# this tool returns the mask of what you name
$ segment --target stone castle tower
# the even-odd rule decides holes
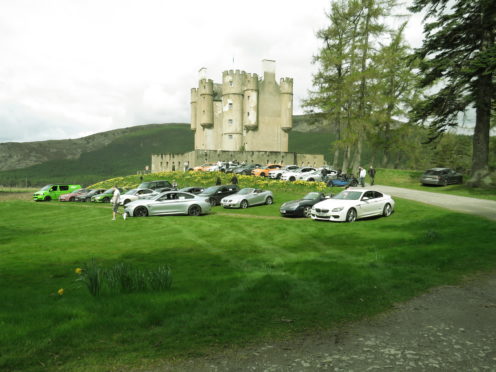
[[[260,80],[257,74],[250,74],[243,71],[235,70],[223,71],[222,84],[217,84],[205,77],[205,69],[200,69],[200,78],[198,88],[191,89],[191,128],[195,133],[195,150],[248,151],[265,151],[288,152],[288,133],[292,128],[293,104],[293,78],[282,78],[278,84],[275,77],[275,61],[264,60],[264,77]]]

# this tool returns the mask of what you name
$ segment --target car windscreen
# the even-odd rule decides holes
[[[50,189],[52,185],[47,185],[42,188],[41,189],[40,191],[46,191]]]
[[[128,191],[123,195],[134,195],[137,190],[138,189],[132,189]]]
[[[426,175],[437,175],[441,174],[441,172],[436,170],[428,170],[423,174]]]
[[[311,192],[306,195],[305,195],[303,199],[308,200],[313,200],[319,198],[320,194],[321,193],[315,192]]]
[[[214,193],[220,188],[218,187],[210,187],[206,189],[201,193],[204,194],[209,194]]]
[[[360,191],[348,191],[347,190],[340,192],[340,193],[333,197],[333,199],[348,200],[359,200],[360,196],[361,198],[362,192]]]
[[[151,184],[151,182],[145,182],[141,183],[138,187],[140,189],[145,188],[149,188],[149,187]]]
[[[107,190],[103,193],[106,194],[113,193],[114,192],[113,188],[111,188]]]
[[[252,193],[254,189],[252,188],[243,188],[245,189],[241,189],[237,194],[242,195],[246,195]]]

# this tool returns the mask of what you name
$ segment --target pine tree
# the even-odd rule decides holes
[[[426,22],[424,28],[425,39],[422,47],[416,50],[415,56],[421,59],[420,70],[422,77],[419,85],[423,88],[429,88],[434,92],[427,96],[415,107],[413,119],[418,122],[427,122],[431,129],[431,139],[438,137],[450,127],[457,127],[459,115],[468,109],[475,108],[476,118],[473,138],[472,183],[477,186],[488,169],[490,124],[495,92],[494,80],[496,68],[496,49],[495,45],[496,25],[496,4],[494,0],[414,0],[411,10],[415,12],[426,11]]]

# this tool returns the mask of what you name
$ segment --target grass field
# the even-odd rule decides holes
[[[388,309],[393,303],[410,298],[433,286],[456,282],[465,275],[477,271],[494,269],[496,224],[490,221],[398,199],[397,210],[391,217],[370,219],[350,224],[321,223],[305,219],[283,219],[278,216],[278,206],[284,201],[299,197],[309,190],[309,185],[282,185],[274,187],[276,205],[226,211],[216,206],[211,215],[199,217],[154,217],[112,221],[109,205],[102,205],[12,200],[0,202],[0,294],[2,301],[0,308],[0,371],[100,371],[128,369],[133,366],[151,364],[162,358],[183,357],[205,353],[225,347],[281,337],[314,329],[324,329]],[[73,271],[93,259],[103,267],[122,262],[150,270],[159,265],[170,265],[174,280],[171,289],[163,292],[145,292],[91,296]],[[188,175],[188,182],[200,182],[202,175]],[[121,178],[118,183],[131,185],[136,180]],[[241,178],[241,183],[248,186],[249,179]],[[63,296],[56,293],[63,287]]]

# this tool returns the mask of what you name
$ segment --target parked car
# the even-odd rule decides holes
[[[301,199],[289,201],[282,204],[280,208],[280,212],[282,216],[287,217],[311,217],[311,210],[312,206],[321,201],[325,200],[326,196],[320,192],[310,192]]]
[[[247,165],[242,165],[237,167],[233,169],[233,173],[235,174],[244,175],[251,175],[253,170],[261,167],[261,165],[259,164],[251,164]]]
[[[193,168],[193,171],[208,171],[209,168],[215,164],[212,163],[204,163],[203,165],[197,166]]]
[[[91,197],[91,202],[109,203],[113,196],[114,190],[115,189],[111,188],[107,190],[106,190],[102,193],[95,195]],[[121,194],[122,194],[127,190],[121,189],[123,188],[118,188]]]
[[[296,170],[292,171],[285,172],[281,177],[281,180],[290,181],[295,181],[303,174],[309,172],[314,172],[316,169],[312,167],[303,167]]]
[[[61,195],[58,200],[62,202],[72,202],[76,201],[76,197],[80,195],[82,195],[88,193],[90,190],[83,188],[81,188],[70,193],[64,194]]]
[[[169,192],[162,193],[149,200],[145,199],[136,200],[125,205],[124,212],[126,216],[133,217],[143,217],[157,215],[176,215],[181,214],[193,216],[198,216],[202,214],[208,214],[211,210],[211,206],[209,202],[199,196],[189,193],[177,191],[167,191]]]
[[[282,165],[276,164],[268,164],[267,166],[260,168],[256,168],[252,170],[252,175],[256,176],[267,177],[268,177],[269,171],[274,169],[278,169],[282,168]]]
[[[433,168],[425,171],[420,180],[422,185],[437,185],[446,186],[450,184],[461,184],[463,181],[463,175],[450,168]]]
[[[91,201],[91,197],[98,195],[106,191],[107,190],[103,189],[99,188],[101,189],[93,189],[87,193],[85,194],[81,194],[75,197],[75,201],[78,202],[87,202]]]
[[[151,189],[131,189],[125,193],[120,196],[119,200],[119,204],[121,205],[125,205],[129,203],[130,202],[140,199],[149,199],[159,194],[160,193]]]
[[[252,188],[243,188],[236,193],[225,197],[221,199],[221,205],[225,208],[240,208],[244,209],[250,206],[259,205],[264,204],[269,205],[273,203],[273,195],[271,191]]]
[[[168,189],[172,189],[172,185],[169,181],[163,180],[156,180],[152,181],[142,182],[138,187],[138,189],[152,189],[152,190],[168,188]]]
[[[330,168],[318,168],[314,171],[306,172],[301,174],[298,176],[298,180],[313,182],[326,182],[331,179],[335,179],[337,175],[337,171],[329,169]],[[326,174],[323,178],[323,169],[325,169]]]
[[[33,201],[49,201],[53,199],[56,200],[62,195],[65,194],[70,193],[79,189],[82,189],[80,185],[56,184],[50,184],[45,186],[38,191],[33,194]]]
[[[204,189],[203,187],[199,187],[195,186],[197,187],[186,187],[179,190],[177,191],[182,192],[186,192],[197,195],[198,194],[200,194]]]
[[[285,172],[297,170],[299,167],[296,165],[287,165],[281,168],[277,168],[269,171],[268,176],[269,178],[274,179],[280,179],[281,177]]]
[[[328,180],[327,182],[327,186],[330,187],[354,187],[358,186],[358,181],[353,175],[341,174],[337,176],[336,177],[336,178]]]
[[[311,214],[311,218],[315,220],[334,221],[340,221],[353,222],[358,219],[368,217],[381,215],[386,217],[390,216],[394,209],[395,203],[391,196],[372,190],[358,188],[344,190],[333,197],[317,203],[312,207]]]
[[[209,187],[201,192],[198,196],[203,198],[207,200],[212,206],[219,205],[222,198],[226,196],[231,195],[239,191],[239,187],[236,185],[219,185],[217,186],[213,186]]]

